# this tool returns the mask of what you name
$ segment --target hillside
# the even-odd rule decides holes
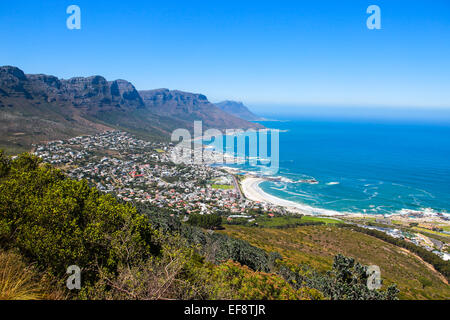
[[[228,101],[224,101],[216,103],[214,104],[222,110],[228,113],[245,120],[250,121],[260,121],[264,120],[263,118],[258,116],[253,113],[241,102],[232,101],[226,100]]]
[[[279,276],[266,272],[261,272],[231,261],[216,264],[206,261],[199,251],[197,245],[187,242],[188,238],[183,238],[164,230],[156,229],[157,223],[151,223],[148,216],[131,205],[122,203],[110,195],[104,195],[84,181],[77,181],[66,178],[60,171],[42,163],[39,158],[24,154],[13,160],[0,152],[0,280],[0,299],[57,299],[68,298],[97,299],[309,299],[322,296],[315,290],[296,290]],[[79,290],[70,291],[65,287],[66,269],[72,265],[80,266],[82,272],[82,284]],[[191,229],[191,234],[196,231],[200,236],[203,231]],[[153,218],[163,210],[152,213]],[[221,237],[223,242],[229,241],[227,237]],[[254,247],[256,253],[263,252]],[[244,247],[251,248],[247,243]]]
[[[205,128],[231,129],[240,128],[256,128],[261,126],[235,117],[221,110],[209,102],[205,96],[177,91],[159,90],[138,92],[131,82],[124,80],[107,81],[103,76],[77,77],[66,80],[45,74],[28,75],[18,68],[10,66],[0,67],[0,146],[11,153],[29,150],[32,143],[40,142],[99,132],[114,129],[119,129],[130,132],[143,138],[152,139],[168,140],[171,132],[177,128],[192,128],[194,120],[202,120]]]
[[[367,265],[378,265],[381,270],[381,276],[385,281],[383,287],[395,282],[400,290],[400,298],[407,299],[447,299],[450,295],[450,288],[441,275],[415,255],[401,248],[365,234],[331,225],[306,226],[282,229],[245,227],[230,225],[222,233],[248,242],[267,251],[278,251],[284,259],[294,264],[306,264],[323,271],[329,269],[333,262],[333,257],[337,254],[350,256]]]
[[[341,255],[336,256],[328,274],[303,274],[285,267],[280,255],[275,252],[269,253],[246,242],[183,223],[172,209],[156,207],[148,203],[125,203],[90,186],[86,180],[78,181],[70,179],[61,172],[35,156],[23,154],[13,159],[0,153],[0,286],[0,299],[190,299],[296,299],[396,299],[398,292],[394,285],[385,290],[368,290],[366,268],[354,260]],[[80,288],[71,291],[66,289],[67,267],[77,265],[82,273]]]

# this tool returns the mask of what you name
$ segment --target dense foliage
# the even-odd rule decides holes
[[[214,295],[222,299],[235,299],[242,298],[244,299],[259,300],[274,298],[278,300],[319,300],[324,298],[322,294],[318,290],[304,287],[296,289],[285,281],[282,277],[264,273],[258,273],[253,271],[247,267],[241,267],[239,264],[229,261],[212,270],[209,279],[215,279],[216,283],[214,287]]]
[[[150,228],[147,218],[138,214],[133,207],[120,204],[111,196],[101,194],[95,189],[89,187],[85,181],[79,182],[65,178],[61,172],[46,165],[41,165],[38,158],[25,154],[10,162],[0,179],[0,244],[4,247],[17,247],[25,257],[47,267],[56,275],[65,274],[67,267],[71,265],[82,266],[86,281],[95,281],[97,266],[103,266],[115,271],[119,264],[138,257],[144,258],[159,253],[159,246],[154,239],[156,235],[154,230]],[[124,247],[136,248],[135,250],[127,252]]]
[[[188,224],[181,223],[179,219],[175,217],[169,209],[164,209],[156,207],[150,204],[135,204],[139,212],[147,216],[151,223],[156,229],[166,233],[179,233],[190,245],[200,245],[200,249],[202,253],[206,257],[208,261],[215,263],[231,260],[238,262],[249,267],[254,270],[266,272],[270,271],[268,254],[263,250],[253,246],[245,241],[231,238],[225,235],[216,233],[211,231],[206,232],[199,227]]]
[[[282,256],[276,252],[268,253],[261,249],[253,246],[242,240],[231,238],[225,235],[211,232],[205,232],[200,228],[182,223],[172,215],[169,210],[165,211],[146,204],[138,205],[139,211],[148,215],[154,226],[161,230],[180,233],[188,242],[199,244],[202,252],[208,260],[215,263],[227,260],[233,260],[254,270],[275,273],[290,283],[294,289],[309,292],[307,296],[312,299],[323,297],[329,299],[373,299],[384,300],[397,299],[398,291],[395,285],[391,286],[384,291],[380,290],[368,290],[367,285],[367,275],[361,273],[366,271],[366,267],[358,263],[353,259],[338,255],[335,259],[332,271],[326,274],[319,273],[305,265],[294,266],[282,260]],[[348,274],[348,277],[338,276],[341,274]],[[323,225],[322,221],[317,225]],[[313,226],[318,223],[314,221]]]
[[[280,264],[278,273],[283,275],[293,286],[299,288],[305,286],[310,288],[314,288],[323,293],[325,297],[334,300],[396,300],[399,292],[396,285],[391,285],[385,290],[370,290],[367,285],[368,278],[367,267],[362,265],[351,258],[338,254],[334,259],[332,270],[325,274],[318,273],[305,265],[296,267],[285,263]]]
[[[219,229],[221,226],[222,221],[222,217],[220,215],[214,214],[191,214],[190,216],[189,214],[189,219],[187,222],[192,225],[201,227],[202,228],[214,230],[215,229]]]

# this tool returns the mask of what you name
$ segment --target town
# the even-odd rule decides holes
[[[244,215],[252,211],[261,210],[277,213],[284,213],[285,209],[264,203],[258,203],[245,199],[242,195],[235,177],[223,168],[211,166],[207,164],[214,161],[214,155],[204,150],[203,158],[209,160],[202,164],[175,164],[172,160],[176,151],[172,144],[160,142],[148,142],[133,137],[127,133],[118,131],[110,131],[101,134],[71,138],[66,141],[59,140],[36,146],[34,154],[40,157],[45,161],[60,168],[70,177],[78,180],[85,179],[103,192],[112,194],[119,198],[129,202],[148,202],[160,207],[169,208],[180,214],[198,213],[202,214],[219,213],[229,216],[240,214]]]

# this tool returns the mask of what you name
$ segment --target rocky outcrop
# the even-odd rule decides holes
[[[176,118],[193,123],[194,120],[201,120],[206,128],[226,129],[243,128],[243,129],[252,128],[261,128],[260,124],[254,124],[223,111],[215,105],[208,101],[205,95],[166,89],[158,89],[139,92],[147,108],[158,114]]]
[[[177,128],[192,129],[195,120],[202,120],[204,128],[231,129],[262,128],[258,123],[252,123],[227,113],[208,101],[205,95],[165,89],[142,91],[138,92],[131,82],[124,80],[107,81],[103,76],[77,77],[69,79],[59,79],[51,75],[39,74],[26,74],[18,68],[11,66],[0,67],[0,133],[5,141],[21,141],[24,146],[32,142],[93,132],[115,128],[138,134],[143,138],[159,138],[168,139],[172,131]]]
[[[7,66],[5,67],[0,67],[0,93],[4,96],[23,97],[38,100],[42,99],[49,103],[63,103],[68,102],[74,106],[82,108],[94,115],[98,112],[103,112],[108,110],[119,109],[130,110],[138,108],[143,108],[144,104],[139,94],[135,88],[130,82],[123,80],[117,80],[109,82],[101,76],[83,77],[77,77],[66,80],[61,80],[53,76],[41,74],[26,75],[19,69],[15,67]]]
[[[15,67],[9,66],[0,67],[0,96],[7,97],[23,97],[28,99],[32,99],[32,95],[29,91],[29,83],[28,79],[22,70]]]

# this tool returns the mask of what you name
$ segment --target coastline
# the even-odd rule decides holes
[[[316,208],[308,205],[301,204],[288,200],[283,199],[269,194],[261,189],[260,184],[267,180],[263,178],[246,175],[246,176],[240,183],[244,196],[249,200],[273,205],[283,207],[286,211],[297,214],[321,216],[326,216],[360,218],[385,218],[385,215],[379,214],[349,213],[334,211],[320,208]],[[430,222],[449,223],[443,220],[439,217],[434,216],[422,217],[409,217],[408,215],[400,213],[396,213],[389,215],[389,218],[393,218],[407,222]]]
[[[241,181],[241,186],[244,194],[246,198],[253,201],[271,204],[277,206],[283,207],[288,211],[293,213],[311,215],[338,216],[344,216],[347,214],[324,209],[316,208],[280,198],[269,194],[265,192],[260,188],[259,184],[267,180],[262,178],[249,177],[245,177],[243,181]]]

